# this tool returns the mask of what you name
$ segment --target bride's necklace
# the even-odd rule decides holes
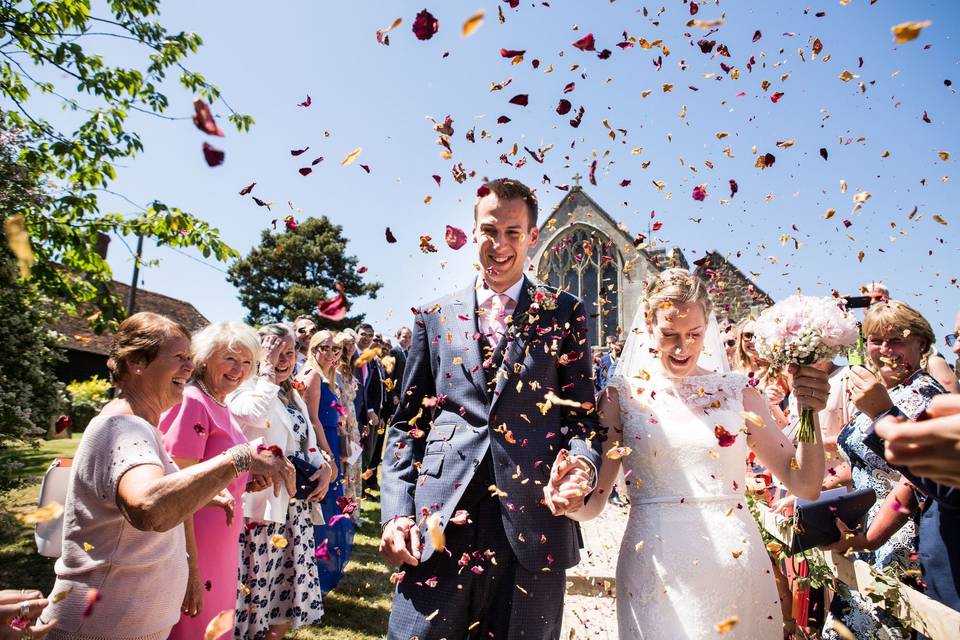
[[[208,389],[201,379],[197,378],[194,382],[198,388],[208,396],[212,400],[218,405],[222,407],[226,408],[226,404],[215,397]]]

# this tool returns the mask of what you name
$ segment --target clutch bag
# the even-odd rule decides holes
[[[839,542],[841,535],[835,521],[838,517],[850,530],[855,530],[876,501],[876,494],[873,489],[867,488],[849,492],[842,487],[823,492],[817,500],[807,500],[797,499],[792,527],[793,535],[789,543],[790,554],[794,554],[814,548]]]
[[[317,487],[320,481],[311,479],[319,469],[307,461],[295,455],[291,455],[286,458],[291,462],[295,469],[296,477],[296,492],[293,497],[299,500],[305,500]]]

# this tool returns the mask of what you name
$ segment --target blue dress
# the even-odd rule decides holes
[[[864,529],[868,528],[882,507],[883,502],[901,479],[901,474],[867,447],[864,440],[868,428],[873,424],[873,420],[859,411],[838,435],[838,444],[842,454],[850,463],[853,488],[873,488],[878,498],[867,515]],[[864,596],[841,585],[832,602],[830,614],[824,627],[823,637],[833,640],[839,636],[832,626],[832,620],[839,620],[860,640],[905,640],[911,637],[910,632],[902,627],[895,618]],[[916,520],[910,519],[879,548],[871,552],[850,553],[851,556],[867,562],[880,572],[893,565],[900,572],[920,569],[918,561],[918,533]],[[914,419],[927,407],[934,396],[944,392],[938,381],[921,369],[888,392],[891,400],[906,416]]]
[[[342,514],[345,508],[349,510],[350,506],[345,504],[343,499],[342,469],[338,427],[340,419],[337,397],[326,382],[321,379],[321,394],[318,410],[318,414],[327,441],[333,455],[338,472],[337,480],[329,488],[322,502],[321,507],[326,524],[315,526],[315,535],[320,586],[324,594],[335,588],[344,574],[346,565],[351,555],[355,531],[355,526],[350,517],[341,517],[331,524],[335,517]],[[322,551],[326,544],[326,554]]]

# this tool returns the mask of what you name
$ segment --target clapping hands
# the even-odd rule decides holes
[[[590,464],[584,458],[577,456],[570,456],[569,451],[564,449],[559,452],[551,471],[550,478],[543,491],[546,505],[554,516],[559,516],[574,513],[583,507],[586,498],[592,489],[594,471]]]

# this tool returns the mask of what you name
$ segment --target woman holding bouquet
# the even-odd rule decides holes
[[[724,349],[704,282],[685,269],[669,269],[658,275],[647,287],[645,300],[634,321],[615,375],[601,395],[599,411],[608,436],[596,491],[609,494],[622,464],[626,467],[631,507],[617,567],[619,636],[623,638],[710,638],[722,629],[726,637],[757,640],[782,638],[779,598],[762,538],[744,503],[745,458],[749,449],[799,497],[817,498],[825,469],[822,442],[803,442],[796,448],[775,425],[761,393],[749,385],[746,376],[727,371]],[[823,408],[829,388],[823,371],[793,366],[792,370],[799,406],[816,410]],[[599,515],[607,501],[595,498],[568,517],[584,521]]]
[[[839,450],[850,465],[825,483],[825,488],[848,484],[855,489],[873,488],[876,492],[878,500],[868,513],[865,526],[830,547],[832,551],[843,553],[853,549],[856,556],[880,571],[893,567],[903,570],[917,570],[917,529],[913,518],[918,506],[913,487],[880,456],[869,449],[864,442],[869,427],[895,407],[911,419],[916,419],[927,407],[933,397],[944,392],[943,388],[925,369],[925,357],[935,338],[928,321],[919,313],[903,302],[893,300],[873,305],[866,311],[863,327],[866,344],[867,367],[851,366],[848,384],[853,401],[859,411],[838,436]],[[839,638],[831,628],[830,619],[840,620],[861,640],[910,638],[910,632],[902,628],[897,621],[867,599],[841,586],[832,603],[824,638]]]

